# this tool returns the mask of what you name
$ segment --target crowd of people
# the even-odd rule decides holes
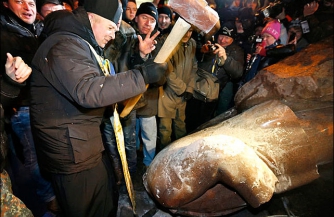
[[[6,212],[12,215],[33,216],[32,212],[11,188],[11,181],[18,178],[6,170],[14,170],[8,156],[18,158],[35,184],[38,200],[46,206],[45,216],[116,216],[119,193],[126,193],[124,176],[115,129],[115,112],[119,112],[123,133],[128,169],[132,178],[139,175],[138,166],[149,167],[156,154],[172,142],[189,134],[207,121],[231,109],[234,105],[234,95],[240,87],[250,81],[261,70],[333,34],[333,1],[328,0],[312,1],[283,0],[279,1],[263,0],[212,0],[207,3],[219,15],[220,29],[212,35],[206,35],[194,25],[186,32],[176,49],[164,64],[153,62],[171,31],[179,15],[168,6],[168,1],[143,2],[139,6],[135,0],[81,0],[77,1],[43,0],[3,0],[1,7],[1,64],[5,65],[1,73],[1,147],[0,151],[1,167],[1,208],[1,217]],[[219,95],[213,100],[204,100],[195,94],[199,71],[208,73],[219,87]],[[138,155],[142,151],[143,161],[139,162]]]

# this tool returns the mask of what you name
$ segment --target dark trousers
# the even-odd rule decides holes
[[[62,216],[71,217],[115,217],[117,213],[118,194],[109,160],[105,155],[96,167],[77,173],[67,175],[61,174],[52,174],[52,180],[56,196],[62,210]]]
[[[196,128],[208,121],[212,119],[214,115],[214,111],[215,111],[217,105],[217,101],[211,102],[204,102],[194,98],[192,98],[187,102],[186,111],[186,118],[185,120],[188,134],[191,133],[196,130]]]

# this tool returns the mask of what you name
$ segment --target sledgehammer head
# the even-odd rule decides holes
[[[206,33],[213,32],[214,30],[218,30],[220,26],[219,21],[219,17],[216,11],[211,8],[205,0],[169,0],[169,6],[176,12],[184,19],[191,24],[195,26]]]

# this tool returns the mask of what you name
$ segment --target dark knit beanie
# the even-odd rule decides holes
[[[236,28],[234,24],[234,22],[225,22],[221,24],[221,27],[217,33],[219,35],[223,35],[228,36],[234,39],[234,38],[236,35]]]
[[[155,20],[158,21],[158,12],[154,4],[150,2],[143,2],[145,3],[141,3],[137,11],[136,16],[137,16],[141,14],[147,14],[153,17],[154,17]]]
[[[158,9],[158,15],[162,14],[166,14],[171,20],[172,18],[172,13],[171,9],[167,6],[163,6],[159,8]]]
[[[122,6],[119,0],[84,0],[84,1],[83,5],[86,11],[89,12],[94,13],[107,19],[113,21],[116,25],[120,20],[120,18],[122,14]]]

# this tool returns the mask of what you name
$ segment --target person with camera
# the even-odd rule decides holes
[[[280,42],[280,35],[281,25],[278,20],[273,20],[266,24],[266,25],[263,29],[261,35],[263,41],[257,45],[255,53],[247,55],[247,61],[249,65],[246,69],[245,73],[245,77],[242,82],[245,83],[249,81],[256,75],[258,71],[268,66],[276,63],[282,59],[295,53],[295,44],[282,45]]]
[[[330,6],[326,6],[327,1],[323,0],[324,1],[306,1],[302,8],[302,15],[298,17],[301,21],[300,25],[301,24],[303,35],[308,42],[312,44],[317,42],[333,34],[333,8]]]
[[[289,26],[288,33],[289,39],[288,43],[291,44],[295,44],[296,46],[296,52],[298,52],[303,49],[309,45],[309,42],[303,37],[303,33],[299,18],[291,21]]]
[[[226,111],[232,107],[235,93],[235,89],[234,86],[243,73],[244,61],[244,50],[235,42],[234,38],[236,34],[236,29],[233,21],[229,22],[221,23],[221,27],[215,36],[216,40],[214,44],[209,41],[205,44],[203,46],[201,50],[202,57],[198,61],[198,68],[206,71],[216,77],[219,84],[219,94],[217,100],[209,102],[194,98],[188,101],[186,112],[186,116],[187,130],[190,132],[196,129],[197,127],[216,116]],[[191,109],[196,108],[198,109]]]

